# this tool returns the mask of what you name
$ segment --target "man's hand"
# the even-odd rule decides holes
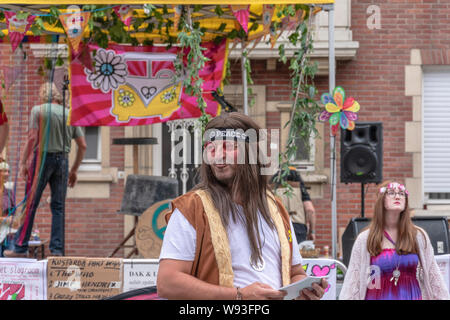
[[[68,182],[68,186],[71,188],[73,188],[75,185],[77,181],[77,176],[76,172],[72,171],[69,172]]]
[[[264,300],[271,299],[280,300],[288,293],[286,292],[273,289],[272,287],[266,284],[258,282],[255,282],[250,285],[245,287],[240,290],[242,295],[242,300]]]
[[[308,232],[307,236],[307,240],[310,240],[315,241],[316,239],[316,234],[314,233]]]
[[[322,279],[320,285],[316,283],[312,283],[312,289],[314,290],[310,290],[310,288],[306,288],[299,292],[299,296],[295,299],[298,300],[320,300],[323,296],[325,292],[325,290],[328,286],[328,282],[324,279]]]

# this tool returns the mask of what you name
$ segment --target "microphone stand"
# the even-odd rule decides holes
[[[64,78],[62,90],[63,102],[63,154],[65,159],[66,129],[65,111],[66,109],[66,92],[68,89],[69,82],[67,74],[66,76],[65,74]],[[64,199],[64,208],[62,218],[63,219],[62,230],[63,237],[62,238],[62,255],[65,256],[65,203],[66,199]],[[65,183],[68,183],[68,178],[67,176],[67,182]],[[68,163],[68,158],[67,161]],[[67,195],[67,190],[66,193]]]

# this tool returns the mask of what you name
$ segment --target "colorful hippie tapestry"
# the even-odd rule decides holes
[[[70,124],[74,126],[122,126],[145,125],[177,119],[200,117],[201,112],[196,103],[196,98],[185,93],[183,89],[183,76],[176,77],[175,65],[179,48],[175,47],[168,49],[164,46],[142,46],[136,47],[120,45],[110,45],[106,50],[95,45],[88,45],[85,49],[92,58],[94,67],[90,68],[79,59],[72,60],[70,66],[70,87],[71,101]],[[214,117],[220,113],[220,104],[213,98],[212,93],[221,87],[225,72],[225,67],[227,56],[227,41],[223,39],[220,43],[208,42],[201,45],[205,48],[204,55],[209,59],[199,74],[203,81],[203,96],[207,105],[206,112]],[[92,57],[94,49],[97,53]],[[188,56],[186,51],[183,57]]]

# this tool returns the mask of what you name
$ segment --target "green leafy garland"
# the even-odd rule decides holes
[[[282,188],[287,188],[287,194],[289,197],[292,193],[292,187],[287,183],[286,178],[290,171],[289,167],[297,152],[297,148],[296,143],[297,139],[302,139],[309,153],[309,140],[311,136],[317,136],[318,132],[315,126],[317,117],[321,109],[318,103],[314,98],[317,92],[313,82],[314,77],[317,70],[317,64],[312,65],[308,56],[313,48],[313,43],[311,31],[311,8],[304,5],[296,5],[295,8],[291,6],[286,7],[286,14],[294,16],[296,11],[300,8],[306,11],[306,16],[303,22],[299,24],[293,33],[289,37],[290,43],[298,49],[290,60],[291,79],[293,104],[290,119],[284,126],[284,128],[289,125],[289,133],[285,151],[280,153],[279,157],[280,169],[274,181],[276,185]],[[284,46],[282,43],[279,47],[280,62],[287,63]]]
[[[294,99],[290,120],[284,126],[290,125],[286,151],[280,154],[280,163],[281,171],[276,180],[283,188],[288,186],[285,178],[289,172],[289,165],[298,150],[294,142],[299,138],[304,140],[305,146],[309,146],[308,140],[313,134],[317,134],[315,123],[320,107],[314,99],[317,91],[312,82],[318,66],[311,65],[307,55],[312,49],[312,37],[306,22],[311,20],[311,7],[300,4],[284,6],[283,10],[277,12],[279,18],[294,16],[300,8],[306,12],[306,17],[289,37],[290,43],[295,46],[299,46],[298,50],[290,60],[292,95]],[[178,37],[171,36],[169,31],[174,25],[173,20],[167,18],[169,13],[167,5],[157,7],[148,3],[144,8],[146,12],[146,17],[138,17],[136,11],[133,11],[133,29],[145,33],[152,33],[156,29],[166,45],[170,47],[177,43],[182,47],[178,61],[175,67],[179,78],[184,76],[183,84],[187,94],[197,97],[197,104],[202,113],[200,119],[203,129],[210,119],[205,110],[206,104],[202,95],[202,86],[203,80],[197,75],[208,60],[202,53],[205,49],[201,47],[202,36],[206,30],[201,28],[199,22],[192,23],[191,12],[197,12],[203,9],[203,5],[184,6],[178,29]],[[146,38],[140,43],[125,27],[122,21],[113,13],[113,9],[103,5],[83,5],[81,11],[91,11],[91,18],[88,25],[90,32],[89,37],[90,41],[105,49],[110,42],[128,43],[134,46],[141,45],[153,45],[153,40]],[[62,28],[59,17],[61,13],[60,9],[68,6],[50,6],[49,15],[45,16],[38,16],[30,29],[34,35],[42,35],[45,31],[44,22],[56,27]],[[217,28],[218,35],[214,41],[220,41],[225,37],[229,39],[240,39],[244,44],[247,39],[247,35],[242,28],[224,34],[225,23]],[[252,85],[250,58],[246,58],[245,70],[248,84]],[[280,61],[287,63],[284,46],[280,44],[279,49]],[[251,17],[249,30],[256,30],[259,24]],[[185,67],[181,58],[186,48],[191,48],[186,58],[187,62]],[[213,11],[220,17],[225,13],[218,4]],[[272,29],[276,31],[282,27],[280,22],[273,22]],[[248,96],[252,98],[252,90],[248,86]],[[4,13],[0,10],[0,19],[4,19]],[[249,50],[244,49],[242,54],[247,55]],[[227,62],[227,75],[231,64]],[[249,105],[255,104],[253,98]],[[26,16],[30,13],[19,13]]]
[[[199,26],[199,23],[192,23],[190,8],[189,6],[183,6],[182,15],[180,19],[181,30],[178,34],[178,40],[180,47],[178,58],[175,63],[175,67],[178,77],[182,77],[184,72],[183,88],[188,95],[197,97],[197,104],[202,114],[199,119],[202,125],[202,135],[209,120],[210,116],[206,114],[206,103],[203,97],[203,90],[202,86],[204,81],[199,75],[200,71],[210,59],[204,56],[203,53],[206,49],[201,46],[203,33]],[[189,48],[186,65],[183,62],[183,57],[185,50]]]

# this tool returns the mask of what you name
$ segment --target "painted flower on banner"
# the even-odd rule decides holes
[[[109,50],[99,49],[94,59],[94,71],[91,71],[85,67],[85,73],[87,76],[87,80],[94,89],[100,89],[104,93],[108,93],[111,89],[116,90],[120,84],[124,84],[128,75],[127,66],[121,55],[117,55],[113,50]]]
[[[163,93],[161,96],[161,100],[162,102],[167,104],[171,102],[175,99],[176,95],[175,89],[177,88],[175,87],[173,87],[173,88],[164,92]]]
[[[332,134],[336,135],[339,129],[339,125],[344,129],[353,130],[355,126],[355,122],[358,118],[356,113],[359,111],[360,107],[359,103],[355,101],[353,97],[346,98],[345,91],[342,87],[338,86],[333,91],[333,95],[326,93],[322,95],[321,100],[325,106],[325,110],[320,113],[319,117],[319,121],[326,121],[328,120],[331,125]]]
[[[135,98],[133,93],[129,91],[125,90],[121,90],[120,89],[118,98],[119,104],[120,106],[125,107],[130,107],[135,102]]]

